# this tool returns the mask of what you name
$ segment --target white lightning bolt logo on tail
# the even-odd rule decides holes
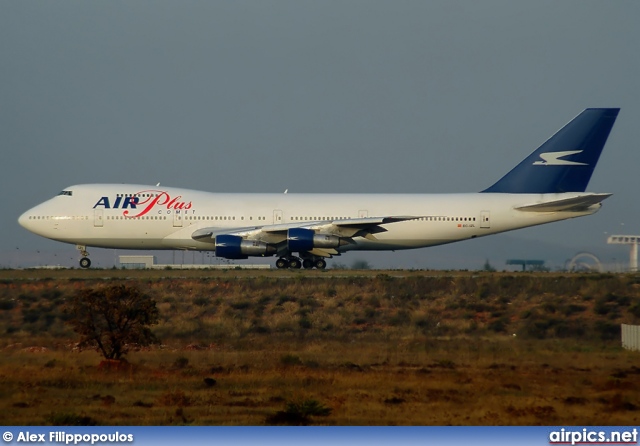
[[[544,161],[535,161],[532,165],[587,165],[589,164],[560,159],[561,158],[580,153],[584,150],[578,150],[576,151],[571,151],[553,152],[543,153],[538,156]]]

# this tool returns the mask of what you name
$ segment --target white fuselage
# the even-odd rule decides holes
[[[34,233],[57,241],[86,246],[129,249],[181,249],[212,250],[211,243],[193,240],[192,235],[196,230],[206,228],[232,229],[273,225],[385,216],[414,216],[412,220],[380,225],[387,231],[377,233],[372,237],[355,237],[352,243],[340,247],[338,251],[357,250],[390,250],[428,247],[591,214],[601,208],[599,203],[579,212],[525,212],[515,209],[520,206],[587,195],[583,193],[540,194],[471,193],[467,194],[219,194],[178,188],[134,185],[93,184],[69,187],[63,193],[25,212],[19,219],[21,225]]]

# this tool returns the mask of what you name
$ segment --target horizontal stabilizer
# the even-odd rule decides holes
[[[528,212],[558,212],[562,211],[569,212],[577,212],[585,210],[591,206],[600,202],[612,195],[613,194],[592,194],[576,197],[551,201],[529,205],[522,206],[515,208],[518,210]]]

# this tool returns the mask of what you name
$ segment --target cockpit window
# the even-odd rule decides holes
[[[64,190],[62,191],[57,195],[61,196],[60,195],[72,196],[72,191],[68,191]]]

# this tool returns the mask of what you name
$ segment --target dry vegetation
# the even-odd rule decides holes
[[[0,276],[0,416],[2,424],[288,424],[368,425],[375,424],[639,424],[640,411],[638,355],[619,348],[619,323],[640,323],[640,275],[475,274],[399,273],[356,275],[296,272],[287,274],[218,272],[170,272],[163,276],[144,273],[102,272],[112,278],[107,281],[94,272],[39,272],[13,273],[4,270]],[[152,329],[163,345],[130,353],[126,366],[104,363],[96,352],[75,350],[75,335],[65,322],[64,299],[80,290],[121,282],[138,287],[156,299],[161,322]]]

